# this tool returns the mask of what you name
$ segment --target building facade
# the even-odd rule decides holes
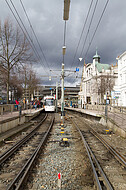
[[[65,105],[69,106],[72,105],[72,107],[75,103],[77,106],[78,102],[78,93],[80,88],[81,87],[77,85],[76,87],[64,87],[64,99]],[[47,95],[51,95],[56,96],[56,86],[39,86],[34,92],[34,93],[33,97],[35,98],[39,98],[37,99],[42,98],[43,100],[43,97]],[[59,105],[61,101],[61,88],[59,85],[58,90],[58,95]]]
[[[126,50],[124,53],[117,57],[118,63],[118,86],[117,88],[119,93],[118,104],[120,106],[126,106]]]
[[[111,99],[111,93],[114,88],[115,82],[117,80],[118,76],[118,74],[115,66],[111,66],[108,64],[104,64],[100,63],[100,57],[97,53],[97,51],[96,50],[96,54],[93,58],[93,63],[84,64],[83,72],[82,74],[81,89],[79,93],[79,98],[81,103],[80,107],[84,108],[84,105],[87,104],[103,104],[105,103],[107,98]],[[106,99],[105,97],[106,94]]]

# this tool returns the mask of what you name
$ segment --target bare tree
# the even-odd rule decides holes
[[[93,77],[97,80],[94,81],[96,81],[93,90],[94,88],[94,91],[99,97],[100,95],[101,103],[104,103],[104,95],[106,95],[106,94],[110,96],[115,84],[115,76],[110,73],[106,73],[108,74],[103,74]]]
[[[6,19],[2,27],[1,21],[0,23],[0,64],[2,64],[3,68],[5,68],[7,72],[7,93],[7,103],[9,103],[9,93],[10,79],[10,75],[11,71],[14,67],[18,67],[18,65],[21,61],[23,63],[29,61],[30,58],[32,54],[31,54],[30,50],[29,45],[26,39],[26,36],[22,33],[21,32],[18,27],[15,27],[9,19]]]
[[[11,96],[11,100],[14,100],[22,97],[23,90],[22,85],[22,80],[17,76],[19,75],[13,75],[12,77],[11,75],[10,82],[10,86]],[[13,97],[12,95],[13,93]]]
[[[6,85],[6,80],[7,72],[2,66],[1,64],[0,66],[0,100],[4,100],[3,99],[5,95],[6,86],[5,83]]]
[[[28,95],[29,103],[31,99],[31,95],[34,93],[34,89],[35,91],[37,87],[40,82],[40,80],[38,79],[36,74],[35,71],[33,71],[32,67],[27,66],[29,65],[24,65],[22,68],[21,76],[20,76],[22,79],[22,86],[24,90],[24,96],[26,100],[26,93],[30,94]]]

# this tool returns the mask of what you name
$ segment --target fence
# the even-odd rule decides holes
[[[99,114],[105,115],[106,119],[109,117],[110,118],[116,123],[117,123],[123,126],[124,125],[126,125],[126,107],[119,107],[108,105],[93,105],[87,104],[86,107],[86,109],[90,110],[94,110],[97,111],[98,115]]]
[[[9,112],[13,112],[15,109],[14,105],[15,106],[14,104],[6,104],[4,105],[0,105],[0,115],[4,115],[2,114]]]

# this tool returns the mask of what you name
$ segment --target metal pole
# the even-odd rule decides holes
[[[24,109],[26,109],[26,81],[27,83],[26,78],[26,68],[25,70],[25,102]]]
[[[107,98],[107,94],[106,97],[106,102],[105,109],[105,113],[106,123],[107,123],[108,111]]]
[[[62,63],[62,90],[61,103],[61,118],[63,121],[64,123],[64,63]]]
[[[58,111],[57,105],[58,103],[58,82],[56,82],[56,114]]]

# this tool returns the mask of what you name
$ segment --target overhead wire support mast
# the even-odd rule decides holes
[[[64,0],[64,9],[63,20],[65,21],[64,30],[64,44],[62,50],[63,48],[63,55],[62,70],[62,89],[61,104],[61,119],[64,124],[64,114],[65,116],[64,109],[64,58],[66,51],[66,42],[65,44],[66,38],[66,22],[69,18],[69,12],[70,4],[70,0]]]

